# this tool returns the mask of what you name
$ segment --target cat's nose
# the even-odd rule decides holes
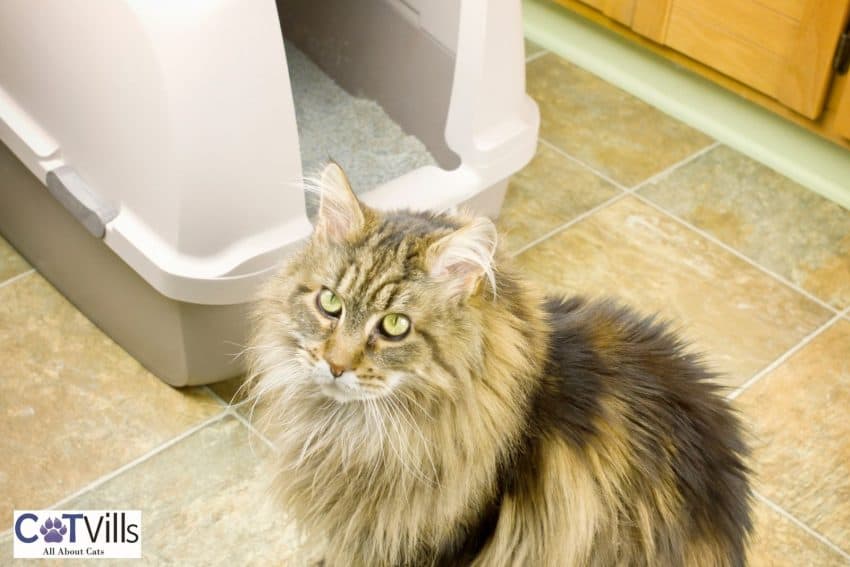
[[[344,366],[335,364],[335,363],[328,361],[330,371],[334,378],[339,378],[343,374],[345,370]]]

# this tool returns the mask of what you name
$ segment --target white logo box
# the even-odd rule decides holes
[[[13,558],[56,559],[141,558],[142,524],[140,510],[15,510],[12,524]]]

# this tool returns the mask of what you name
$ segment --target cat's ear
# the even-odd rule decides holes
[[[429,247],[426,260],[430,275],[445,282],[454,293],[468,296],[476,292],[481,282],[485,280],[490,284],[491,289],[495,291],[495,282],[493,260],[497,242],[497,231],[491,220],[483,217],[473,219],[470,223],[437,241]]]
[[[319,202],[315,225],[315,233],[326,239],[334,241],[340,241],[348,239],[362,230],[365,224],[365,218],[363,210],[351,187],[347,177],[342,168],[334,162],[330,162],[323,170],[319,182]]]

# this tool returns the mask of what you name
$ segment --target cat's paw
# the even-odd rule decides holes
[[[59,518],[52,519],[48,518],[40,528],[39,530],[42,535],[45,542],[55,543],[59,543],[63,541],[63,537],[67,532],[67,528]]]

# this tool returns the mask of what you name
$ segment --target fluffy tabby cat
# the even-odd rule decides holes
[[[737,566],[745,563],[745,545],[750,526],[750,494],[740,425],[702,365],[664,325],[611,303],[543,296],[526,283],[496,246],[496,232],[490,220],[442,213],[378,212],[359,203],[340,168],[332,163],[322,172],[319,210],[312,239],[266,287],[259,302],[251,354],[255,376],[249,384],[252,399],[263,409],[264,428],[277,448],[274,484],[281,502],[305,534],[307,543],[330,567],[463,565],[490,566]]]

